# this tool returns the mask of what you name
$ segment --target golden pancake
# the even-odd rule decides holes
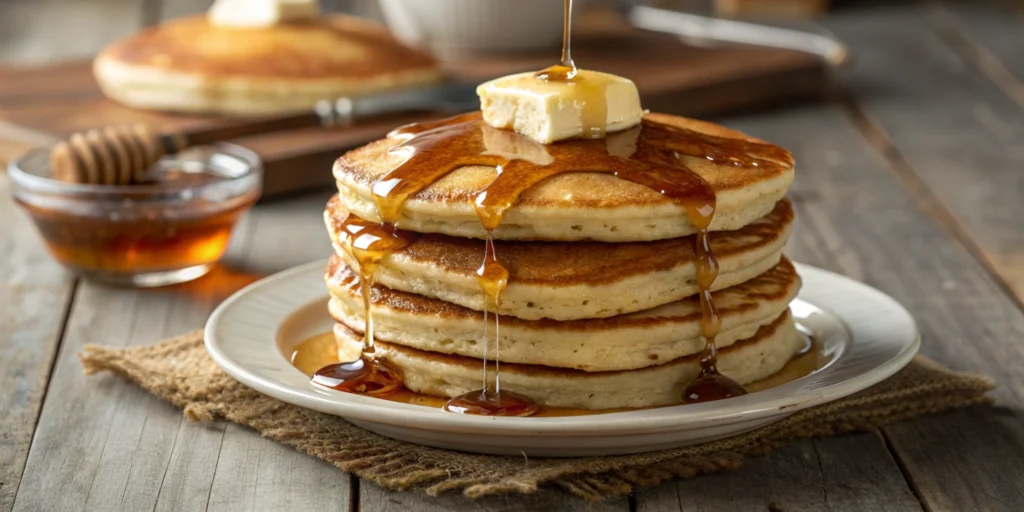
[[[549,318],[559,320],[607,317],[653,308],[698,293],[693,236],[649,242],[617,243],[590,242],[495,242],[498,259],[509,272],[508,285],[502,296],[500,314],[526,319]],[[384,257],[375,273],[375,281],[391,288],[440,299],[481,311],[485,302],[475,277],[484,253],[484,241],[427,233],[410,245]],[[719,261],[720,272],[713,289],[718,290],[741,283],[769,270],[778,263],[791,229],[793,212],[791,204],[783,199],[767,215],[735,231],[711,234],[711,245]],[[336,197],[330,201],[325,212],[325,220],[337,251],[350,267],[357,267],[355,260],[339,240],[340,226],[348,214]]]
[[[495,239],[575,241],[589,239],[611,242],[660,240],[693,234],[696,229],[683,207],[653,189],[617,178],[607,173],[571,172],[549,178],[528,189],[505,215],[503,222],[494,232]],[[767,214],[782,197],[793,179],[792,161],[784,150],[771,146],[787,156],[786,162],[740,167],[699,157],[678,155],[679,160],[710,185],[717,198],[717,207],[710,229],[714,231],[736,230]],[[477,238],[483,238],[487,235],[474,210],[474,197],[497,177],[495,167],[467,166],[457,169],[410,197],[402,206],[395,226],[411,231]],[[380,220],[371,191],[373,184],[403,161],[407,152],[389,152],[403,140],[400,136],[392,136],[347,153],[335,162],[334,173],[338,183],[339,198],[344,208],[367,220]],[[494,129],[484,125],[482,138],[488,154],[514,155],[518,159],[533,160],[564,141],[546,147],[514,132]],[[712,123],[663,114],[646,114],[645,121],[664,124],[676,129],[730,139],[767,144],[763,141]],[[608,135],[604,140],[609,154],[635,149],[639,132],[638,128]]]
[[[696,296],[649,310],[602,319],[565,321],[543,320],[523,320],[512,317],[501,317],[501,355],[489,354],[503,362],[544,365],[592,372],[636,369],[655,365],[701,352],[705,345],[700,330],[701,310]],[[482,358],[484,353],[484,320],[483,313],[446,302],[375,285],[371,290],[375,339],[426,351]],[[715,301],[722,319],[722,330],[717,337],[717,346],[724,347],[751,336],[762,326],[771,322],[784,312],[799,290],[800,280],[790,261],[783,259],[776,267],[752,280],[716,293]],[[329,309],[334,319],[354,330],[362,330],[364,325],[363,306],[358,274],[334,256],[324,276],[331,294]],[[493,343],[493,332],[487,337]]]
[[[500,365],[502,391],[518,393],[529,397],[541,406],[590,409],[634,408],[680,404],[684,388],[700,373],[699,356],[695,355],[676,359],[665,364],[630,371],[588,372],[544,366],[508,363]],[[435,396],[454,397],[480,388],[482,363],[479,359],[424,351],[380,341],[376,348],[390,363],[402,371],[406,387],[412,391]],[[743,385],[766,378],[778,372],[795,355],[807,346],[808,340],[798,332],[790,314],[786,311],[772,322],[758,329],[754,335],[719,352],[718,369]],[[337,323],[335,330],[340,360],[350,360],[359,353],[363,335]],[[492,362],[488,375],[493,389],[496,370]]]
[[[432,58],[393,39],[385,28],[375,23],[348,16],[330,15],[311,22],[288,23],[262,28],[223,27],[211,24],[205,15],[169,21],[115,42],[103,49],[95,60],[94,71],[101,88],[111,98],[130,106],[148,109],[252,115],[311,109],[318,100],[367,93],[439,80],[441,74]]]

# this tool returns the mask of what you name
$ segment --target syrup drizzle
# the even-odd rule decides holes
[[[340,240],[357,261],[360,280],[360,288],[364,309],[364,340],[360,357],[353,361],[332,364],[318,370],[311,379],[314,383],[342,391],[359,393],[375,396],[382,396],[396,392],[404,388],[401,371],[376,353],[371,302],[371,294],[376,268],[384,257],[411,244],[416,238],[415,234],[395,229],[392,225],[369,222],[350,214],[335,230],[340,236]]]
[[[546,82],[562,82],[570,84],[573,94],[572,103],[578,107],[583,138],[601,138],[605,136],[607,119],[607,99],[605,93],[609,80],[608,76],[591,73],[581,74],[573,61],[571,54],[571,22],[572,0],[564,0],[563,39],[562,51],[560,63],[537,72],[533,77]]]
[[[525,396],[510,392],[500,392],[500,329],[499,312],[501,295],[507,285],[509,272],[498,262],[492,234],[492,230],[488,230],[483,263],[477,271],[477,282],[485,296],[484,321],[484,347],[482,388],[453,398],[445,404],[444,409],[455,413],[498,416],[531,416],[539,410],[539,406],[531,399]],[[489,386],[488,371],[488,311],[494,309],[495,383],[493,391]]]
[[[494,249],[493,231],[499,227],[504,216],[526,190],[555,175],[570,172],[600,172],[649,187],[681,205],[697,230],[697,276],[702,314],[701,331],[706,340],[700,377],[686,389],[682,398],[687,403],[709,401],[747,393],[742,386],[718,372],[715,338],[722,325],[710,290],[718,274],[718,264],[710,246],[709,228],[715,211],[716,197],[710,186],[684,164],[687,156],[736,167],[773,167],[793,165],[790,153],[773,145],[709,135],[644,119],[638,127],[605,137],[607,100],[602,75],[580,74],[571,58],[570,37],[571,0],[565,0],[562,62],[535,74],[538,80],[569,82],[580,104],[584,137],[544,146],[514,132],[494,129],[483,122],[479,111],[439,121],[406,125],[388,134],[401,142],[388,152],[401,157],[401,162],[371,186],[381,224],[377,225],[351,216],[343,225],[352,251],[359,262],[366,321],[363,358],[349,366],[364,362],[357,370],[374,376],[373,368],[386,368],[377,373],[388,376],[380,389],[392,392],[393,374],[401,388],[400,374],[374,355],[369,293],[375,267],[385,255],[410,243],[408,236],[393,228],[405,200],[459,167],[474,165],[494,167],[498,175],[475,199],[475,211],[488,234],[484,260],[476,278],[485,296],[485,327],[489,309],[495,312],[495,345],[498,352],[500,298],[509,274],[500,264]],[[487,373],[487,333],[485,329],[483,388],[452,399],[444,406],[448,411],[472,414],[526,416],[538,409],[530,398],[500,390],[500,375],[496,375],[494,391],[490,391]]]
[[[400,128],[392,134],[403,141],[390,151],[404,159],[372,187],[376,201],[384,221],[395,221],[402,202],[455,169],[471,164],[496,167],[497,177],[476,196],[475,208],[482,225],[491,235],[500,225],[505,214],[529,188],[551,177],[568,172],[595,172],[610,173],[622,179],[647,186],[672,199],[682,206],[697,230],[698,284],[701,289],[702,331],[707,340],[700,388],[691,393],[700,401],[719,396],[705,389],[709,386],[730,390],[730,397],[742,389],[717,372],[714,340],[721,323],[709,291],[718,274],[718,264],[711,250],[708,231],[715,209],[716,197],[709,185],[685,165],[684,158],[695,157],[734,167],[764,167],[788,165],[791,158],[785,150],[771,145],[709,135],[644,119],[640,126],[599,139],[572,139],[544,146],[516,133],[492,128],[483,122],[479,113],[470,113],[426,126],[414,125]],[[488,240],[487,254],[478,279],[487,298],[487,309],[499,310],[501,291],[507,281],[507,273],[496,271],[500,264],[493,252],[493,240]],[[519,159],[509,148],[528,155],[544,154],[547,158]]]

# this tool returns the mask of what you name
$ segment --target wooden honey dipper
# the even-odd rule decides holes
[[[106,185],[126,185],[145,182],[145,172],[167,152],[168,148],[160,141],[158,135],[144,125],[110,127],[73,134],[69,139],[57,143],[51,151],[50,160],[51,174],[54,179],[71,183]]]
[[[127,185],[145,183],[153,179],[148,170],[163,156],[176,153],[192,146],[207,144],[255,134],[320,125],[331,126],[327,119],[316,113],[248,122],[239,125],[218,127],[186,132],[158,133],[145,124],[99,128],[73,134],[68,139],[58,142],[51,150],[50,159],[51,175],[53,179],[71,183],[99,185]]]
[[[51,175],[54,179],[71,183],[103,185],[126,185],[146,182],[152,177],[146,175],[152,165],[165,155],[176,153],[189,147],[274,131],[320,126],[328,127],[348,125],[364,118],[413,111],[435,111],[463,112],[476,108],[477,102],[474,84],[446,83],[435,86],[357,97],[319,101],[312,111],[284,117],[247,121],[243,123],[185,132],[158,133],[145,125],[109,127],[77,133],[55,145],[51,151]]]

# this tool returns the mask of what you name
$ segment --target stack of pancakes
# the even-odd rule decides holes
[[[543,406],[591,409],[648,407],[681,403],[683,390],[698,374],[705,341],[701,334],[693,224],[681,206],[654,190],[601,173],[566,173],[545,180],[526,191],[493,233],[498,261],[510,272],[497,312],[500,316],[499,344],[495,348],[493,323],[485,337],[484,297],[475,278],[484,255],[486,234],[473,209],[475,195],[496,177],[494,167],[468,166],[457,169],[404,202],[396,226],[420,234],[411,245],[385,256],[376,270],[371,297],[377,352],[402,371],[407,389],[431,395],[453,397],[481,387],[482,359],[500,362],[501,389],[525,395]],[[777,373],[805,344],[787,309],[801,284],[792,264],[781,255],[793,222],[793,208],[783,197],[793,178],[793,166],[738,167],[693,157],[679,157],[714,189],[718,202],[709,237],[721,270],[711,290],[722,319],[718,370],[745,385]],[[379,221],[370,187],[403,160],[402,154],[387,151],[402,141],[392,136],[347,153],[333,168],[340,193],[327,204],[325,220],[337,252],[325,273],[342,360],[358,357],[365,319],[357,263],[340,230],[348,215]],[[764,142],[714,124],[650,113],[647,118],[714,136]],[[609,148],[617,141],[609,135]]]

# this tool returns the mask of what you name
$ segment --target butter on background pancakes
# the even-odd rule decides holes
[[[659,365],[678,358],[700,353],[706,346],[700,332],[701,307],[695,296],[644,311],[602,319],[586,319],[570,321],[524,320],[508,316],[501,318],[500,356],[491,349],[489,356],[507,362],[596,371],[629,370]],[[371,290],[375,339],[424,351],[458,355],[483,359],[484,313],[445,302],[376,285]],[[792,264],[784,258],[777,266],[753,279],[716,293],[715,299],[723,324],[716,345],[723,348],[754,335],[763,326],[771,323],[784,312],[799,290],[800,281]],[[358,274],[334,256],[324,276],[332,297],[329,306],[331,316],[351,330],[362,331],[364,323],[363,306]],[[493,332],[489,337],[493,345]]]
[[[500,368],[502,389],[526,395],[542,406],[588,409],[635,408],[679,404],[684,388],[700,373],[699,354],[676,359],[661,365],[627,371],[591,372],[535,365],[501,364]],[[375,349],[402,371],[406,387],[412,391],[437,396],[453,397],[481,388],[481,360],[473,358],[423,351],[385,342],[378,342]],[[718,369],[744,385],[769,377],[781,370],[790,359],[806,347],[806,338],[797,330],[791,314],[787,311],[772,322],[763,326],[751,337],[719,351]],[[334,330],[342,354],[358,354],[363,336],[339,323]],[[496,371],[491,361],[489,376],[493,390]]]
[[[580,242],[496,242],[497,257],[510,273],[507,287],[503,293],[499,313],[525,319],[549,318],[559,320],[608,317],[653,308],[697,293],[694,241],[691,236],[676,239],[628,243]],[[385,256],[375,272],[376,282],[394,289],[439,299],[473,309],[482,310],[484,301],[475,277],[484,251],[484,241],[434,234],[422,236],[410,246]],[[712,247],[719,261],[720,273],[712,289],[718,290],[747,281],[771,269],[778,263],[791,229],[793,213],[790,203],[783,199],[768,214],[735,231],[711,234]],[[329,202],[324,214],[328,230],[338,253],[350,267],[358,268],[355,259],[338,240],[340,225],[348,214],[336,197]]]
[[[105,47],[94,61],[94,73],[103,91],[109,97],[131,107],[182,112],[260,115],[312,109],[317,101],[433,82],[440,79],[441,73],[430,56],[402,45],[379,24],[341,15],[325,15],[313,20],[255,28],[218,26],[210,23],[206,15],[173,20],[141,31]]]
[[[615,242],[660,240],[694,234],[695,227],[683,208],[678,203],[647,187],[620,179],[605,173],[579,172],[557,175],[529,188],[506,214],[502,223],[494,232],[494,239],[575,241],[588,240]],[[710,229],[714,231],[736,230],[767,214],[783,196],[794,178],[791,162],[781,162],[774,166],[740,168],[694,157],[681,157],[684,163],[711,186],[717,197],[717,207]],[[494,167],[466,166],[455,170],[411,197],[403,204],[396,226],[402,229],[424,233],[440,233],[462,237],[483,238],[487,235],[474,210],[474,197],[497,176]],[[367,220],[379,220],[371,190],[372,184],[402,162],[402,155],[387,152],[401,142],[398,137],[388,137],[346,153],[334,165],[340,200],[345,209]],[[705,134],[762,143],[766,142],[716,124],[677,116],[650,113],[644,119]],[[505,154],[544,151],[544,146],[516,133],[485,127],[484,139],[489,152]],[[636,129],[607,135],[607,145],[629,146]]]

